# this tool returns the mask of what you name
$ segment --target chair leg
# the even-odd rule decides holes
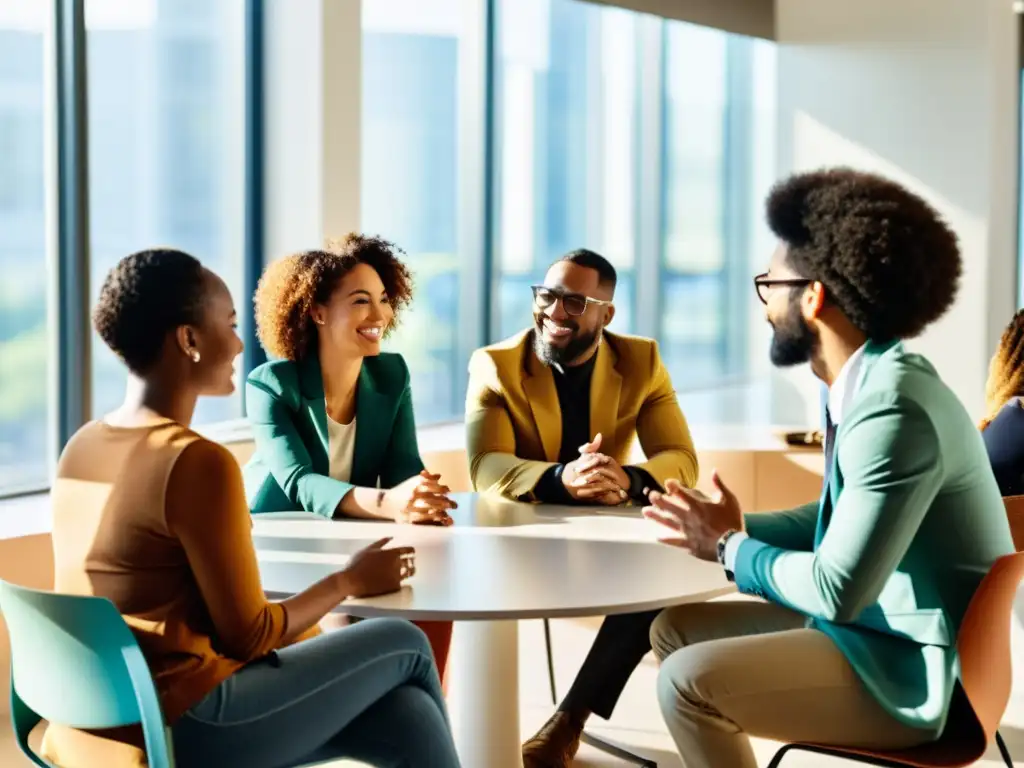
[[[584,731],[581,738],[582,743],[586,744],[596,749],[622,761],[646,768],[657,768],[657,763],[649,759],[630,752],[624,748],[603,739],[588,732]]]
[[[796,746],[792,744],[786,744],[776,752],[768,766],[768,768],[778,768],[786,754]]]
[[[557,691],[553,658],[551,632],[549,619],[544,618],[543,623],[545,641],[548,672],[551,697],[553,705],[558,705],[557,695]]]
[[[1008,749],[1001,735],[997,729],[995,736],[996,743],[1002,758],[1007,768],[1014,768],[1012,760]]]
[[[17,693],[12,683],[10,690],[10,700],[12,725],[17,744],[29,761],[42,768],[49,768],[49,763],[44,761],[34,753],[29,743],[29,736],[31,732],[41,720],[40,716],[26,704]]]

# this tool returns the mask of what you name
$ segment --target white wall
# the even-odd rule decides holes
[[[777,0],[779,174],[840,164],[883,173],[921,194],[940,210],[960,237],[966,270],[957,302],[949,314],[912,346],[927,355],[973,414],[980,414],[988,359],[1015,306],[1018,154],[1017,117],[1019,108],[1018,21],[1010,0]],[[819,389],[806,368],[775,375],[775,410],[789,414],[802,407],[811,421],[818,416]]]

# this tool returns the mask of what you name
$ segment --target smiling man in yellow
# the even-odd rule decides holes
[[[642,502],[647,488],[663,488],[668,478],[692,488],[698,477],[697,457],[668,373],[653,340],[605,332],[614,314],[615,269],[604,257],[590,251],[579,250],[566,255],[550,268],[542,285],[534,286],[534,327],[498,344],[477,351],[471,359],[466,411],[467,444],[473,488],[524,501],[561,504],[614,505]],[[571,764],[586,720],[591,712],[608,719],[631,673],[650,649],[649,631],[657,611],[607,617],[573,685],[554,716],[523,749],[525,768],[558,768]],[[646,459],[641,464],[627,464],[637,437]]]

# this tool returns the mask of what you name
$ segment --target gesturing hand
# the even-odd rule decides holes
[[[406,546],[387,549],[383,548],[392,540],[390,536],[377,541],[354,554],[346,568],[339,573],[347,582],[347,592],[354,597],[367,597],[397,591],[404,580],[415,574],[415,552],[413,547]]]
[[[562,473],[562,482],[568,492],[575,499],[610,505],[618,504],[626,499],[630,481],[628,476],[619,464],[612,458],[599,452],[603,437],[599,432],[593,440],[580,447],[580,458],[566,464]]]
[[[671,529],[675,534],[659,538],[661,542],[685,549],[698,558],[711,561],[717,560],[717,542],[727,530],[744,530],[743,514],[736,496],[725,486],[715,470],[712,480],[716,490],[712,498],[697,490],[685,488],[675,480],[667,480],[665,493],[651,490],[649,497],[651,504],[643,509],[644,516]]]
[[[451,489],[440,483],[440,474],[431,474],[425,470],[395,487],[385,492],[382,505],[391,517],[397,521],[406,523],[448,526],[454,522],[447,511],[458,506],[449,495]]]

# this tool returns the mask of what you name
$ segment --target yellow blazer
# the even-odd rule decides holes
[[[552,371],[537,358],[533,348],[533,330],[528,330],[500,343],[477,350],[470,359],[466,411],[467,451],[474,490],[499,493],[512,499],[528,498],[544,472],[557,462],[561,441],[561,414]],[[634,440],[637,436],[647,460],[637,466],[650,474],[661,486],[671,477],[692,488],[698,478],[698,462],[686,420],[681,411],[667,371],[660,358],[655,340],[605,332],[597,353],[590,394],[590,431],[603,434],[601,450],[624,466],[628,462]]]

